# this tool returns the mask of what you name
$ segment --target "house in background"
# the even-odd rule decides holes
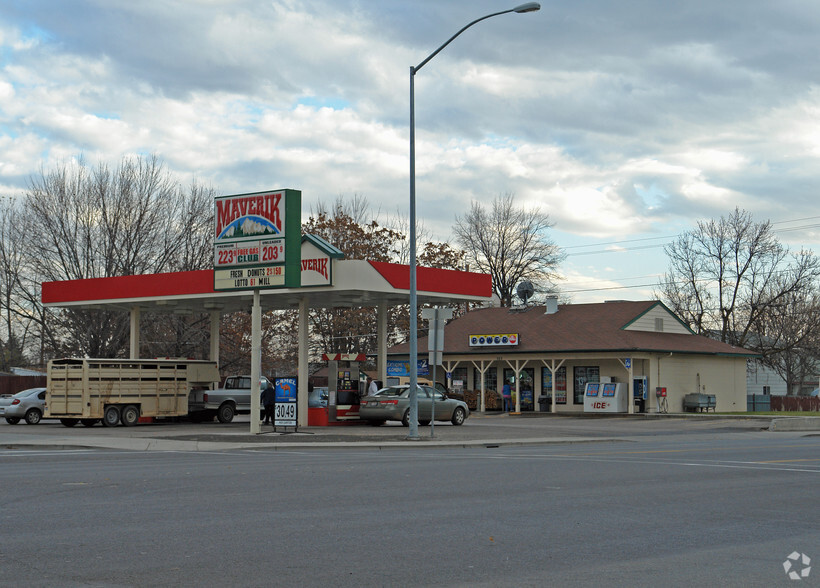
[[[769,367],[762,365],[758,360],[749,360],[747,370],[747,393],[750,395],[766,395],[783,396],[787,395],[788,388],[785,381],[776,371]]]

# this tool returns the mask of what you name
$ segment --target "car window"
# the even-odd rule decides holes
[[[446,396],[440,391],[437,390],[435,394],[435,401],[442,401],[446,400]]]
[[[376,393],[381,396],[400,396],[408,390],[405,388],[399,388],[390,387],[386,388],[383,388]]]
[[[37,398],[41,400],[45,399],[46,393],[44,390],[37,395],[39,397]]]

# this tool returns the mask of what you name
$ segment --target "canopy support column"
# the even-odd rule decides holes
[[[139,359],[140,333],[140,309],[137,305],[131,308],[130,315],[130,337],[129,342],[130,346],[129,355],[129,359]]]
[[[213,310],[209,312],[210,324],[210,339],[209,360],[219,364],[220,340],[220,326],[221,312],[218,310]]]
[[[298,336],[297,381],[298,392],[297,397],[297,404],[298,426],[303,427],[308,426],[308,372],[309,368],[308,361],[308,323],[309,319],[308,314],[309,306],[307,297],[302,297],[299,301]]]
[[[377,308],[377,379],[383,382],[387,381],[387,305],[384,303],[380,303]]]

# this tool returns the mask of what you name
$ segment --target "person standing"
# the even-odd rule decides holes
[[[274,416],[275,408],[275,391],[273,385],[269,383],[267,387],[261,392],[261,400],[264,410],[264,419],[263,424],[272,424],[276,421]]]
[[[369,376],[367,378],[367,382],[366,395],[374,395],[379,389],[377,382]]]
[[[511,387],[509,382],[505,380],[502,390],[503,406],[503,411],[510,412],[512,404]]]

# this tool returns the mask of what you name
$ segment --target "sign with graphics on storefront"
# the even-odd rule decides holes
[[[387,360],[387,375],[394,377],[406,377],[410,375],[410,365],[409,361]],[[419,359],[417,362],[417,375],[429,375],[429,364],[427,359]]]
[[[333,282],[333,260],[343,258],[344,254],[337,248],[331,245],[319,237],[307,234],[302,236],[301,249],[301,286],[331,286]]]
[[[469,345],[473,347],[500,346],[517,346],[519,341],[518,333],[506,334],[474,334],[468,335]]]
[[[227,196],[215,198],[214,223],[214,290],[235,290],[283,287],[299,287],[301,271],[300,264],[300,235],[301,195],[299,191],[288,189]]]

